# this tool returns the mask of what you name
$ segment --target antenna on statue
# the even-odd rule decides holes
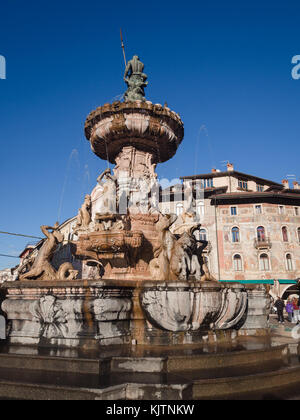
[[[121,41],[121,45],[123,52],[123,54],[125,66],[125,69],[127,64],[126,63],[125,49],[123,41],[122,31],[120,27],[120,35]]]

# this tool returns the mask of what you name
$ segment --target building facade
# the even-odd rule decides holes
[[[201,225],[200,237],[210,242],[206,251],[207,263],[212,274],[218,281],[239,281],[250,283],[260,283],[271,284],[271,294],[286,297],[287,293],[295,292],[296,279],[300,277],[300,189],[298,183],[294,182],[291,189],[287,180],[283,180],[282,184],[235,171],[232,164],[227,164],[227,171],[222,172],[214,170],[209,174],[182,177],[183,184],[193,188],[194,206]],[[187,209],[187,204],[183,195],[178,194],[180,186],[171,187],[171,193],[161,199],[161,209],[162,213],[173,212],[178,215],[178,224],[182,223],[181,216]],[[203,189],[203,193],[198,200],[195,189],[200,185]]]

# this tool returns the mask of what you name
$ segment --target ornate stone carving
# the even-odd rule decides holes
[[[2,305],[2,310],[6,313],[9,326],[9,338],[11,343],[21,344],[76,347],[91,342],[95,345],[102,344],[118,344],[124,342],[130,332],[129,324],[132,307],[132,288],[121,288],[117,286],[97,285],[92,281],[82,282],[76,281],[63,283],[54,286],[42,281],[35,286],[31,283],[14,282],[14,286],[8,288],[6,298]]]
[[[156,230],[158,234],[158,246],[154,251],[155,258],[149,263],[150,272],[153,280],[177,281],[188,281],[191,274],[194,280],[211,281],[215,280],[211,275],[203,257],[203,250],[206,246],[208,242],[197,240],[193,234],[195,230],[200,228],[199,224],[195,225],[195,223],[186,225],[180,235],[171,233],[171,227],[178,217],[175,215],[161,215],[156,225]]]
[[[72,263],[65,263],[61,265],[57,272],[50,262],[58,245],[63,242],[64,237],[58,230],[59,226],[57,222],[53,227],[44,225],[40,227],[46,238],[42,246],[29,269],[29,271],[19,276],[19,280],[68,280],[75,279],[79,271],[73,269]]]
[[[98,185],[92,194],[92,212],[94,218],[96,214],[113,214],[117,212],[117,180],[115,176],[111,175],[111,170],[109,169],[104,170],[97,179]],[[105,178],[107,182],[103,182],[103,178]]]
[[[62,338],[67,336],[67,322],[66,315],[62,308],[61,302],[57,302],[56,297],[49,295],[43,297],[37,301],[33,302],[30,308],[30,311],[35,319],[40,323],[41,327],[41,331],[40,336],[48,339],[55,338]]]
[[[169,283],[165,285],[161,284],[154,286],[145,286],[141,293],[141,304],[148,320],[151,324],[161,329],[174,332],[189,331],[196,331],[200,329],[227,329],[232,328],[237,325],[244,315],[247,308],[247,293],[242,285],[237,284],[225,287],[217,283],[209,283],[205,285],[185,287],[187,285],[180,283]]]
[[[155,105],[150,102],[133,101],[135,102],[116,102],[112,104],[107,104],[98,108],[89,115],[85,124],[85,132],[86,138],[90,141],[93,152],[101,158],[109,161],[114,164],[117,157],[124,147],[130,146],[137,149],[151,154],[153,164],[166,161],[174,155],[183,138],[184,131],[182,122],[178,114],[160,105]]]
[[[77,218],[77,223],[74,229],[74,233],[78,232],[78,230],[84,230],[88,229],[89,226],[91,221],[91,196],[86,194],[85,199],[83,204],[79,210]]]

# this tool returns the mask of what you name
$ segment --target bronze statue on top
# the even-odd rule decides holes
[[[127,64],[124,75],[124,80],[127,84],[128,88],[124,95],[125,102],[134,101],[138,100],[145,101],[145,94],[144,89],[148,84],[147,79],[147,75],[143,73],[144,65],[139,59],[139,58],[136,54]]]

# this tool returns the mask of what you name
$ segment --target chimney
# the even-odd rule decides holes
[[[233,164],[228,162],[227,165],[227,171],[234,171],[234,167]]]
[[[289,181],[286,179],[285,179],[281,181],[283,182],[282,183],[285,189],[289,189]]]
[[[294,181],[293,184],[293,188],[296,189],[300,189],[300,186],[298,182],[296,181]]]

